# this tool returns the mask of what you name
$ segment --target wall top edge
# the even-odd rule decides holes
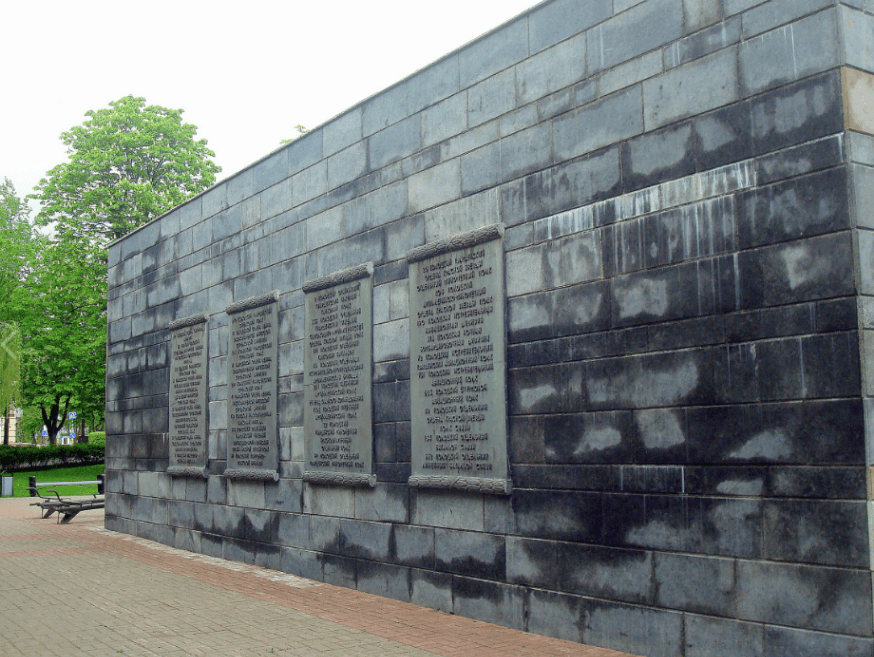
[[[298,142],[306,139],[309,134],[315,137],[320,130],[333,122],[365,105],[382,94],[388,92],[467,49],[474,44],[483,40],[507,26],[529,15],[544,5],[549,4],[558,0],[542,0],[524,11],[498,25],[484,33],[461,45],[423,67],[414,71],[392,84],[377,91],[320,124],[311,129],[305,134],[287,144],[280,146],[254,162],[220,180],[210,187],[127,234],[111,242],[108,246],[113,247],[180,208],[185,206],[214,189],[240,176],[285,149],[290,149]]]

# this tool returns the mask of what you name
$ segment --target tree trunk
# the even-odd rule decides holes
[[[9,445],[10,425],[10,408],[7,408],[4,417],[3,440],[3,445]]]
[[[47,413],[45,406],[40,406],[41,413],[48,436],[49,444],[56,445],[59,432],[62,428],[66,420],[67,409],[71,398],[67,397],[64,401],[63,406],[63,411],[61,411],[61,396],[56,397]]]

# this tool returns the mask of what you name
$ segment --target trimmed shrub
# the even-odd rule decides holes
[[[87,434],[88,438],[88,445],[96,445],[105,446],[106,438],[106,432],[94,431]]]
[[[103,445],[85,444],[87,445],[53,446],[21,446],[17,447],[0,445],[0,470],[10,471],[52,465],[68,465],[98,463],[104,461],[105,449]]]

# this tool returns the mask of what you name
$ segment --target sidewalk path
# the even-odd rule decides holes
[[[257,567],[206,557],[103,529],[103,510],[83,512],[66,525],[58,525],[53,518],[42,520],[28,498],[0,499],[0,655],[38,657],[88,655],[93,657],[154,655],[164,657],[286,655],[290,657],[396,657],[468,657],[631,657],[620,653],[512,630]]]

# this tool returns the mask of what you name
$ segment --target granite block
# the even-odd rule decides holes
[[[581,632],[579,627],[580,611],[580,602],[579,597],[540,590],[535,590],[530,593],[528,612],[528,631],[537,634],[554,637],[568,641],[581,642]]]
[[[408,156],[421,148],[420,118],[417,114],[376,133],[367,140],[367,157],[370,167],[375,170]]]
[[[523,16],[467,46],[458,55],[459,80],[461,88],[468,87],[524,59],[528,54],[528,16]]]
[[[401,120],[407,115],[407,85],[404,81],[371,98],[364,104],[362,118],[362,133],[365,138]]]
[[[402,523],[407,521],[409,503],[407,490],[404,486],[385,484],[372,489],[355,489],[355,517],[362,520]]]
[[[738,565],[738,615],[740,619],[860,636],[870,636],[872,628],[871,601],[871,578],[865,571],[829,568],[818,566],[741,561]],[[805,595],[797,595],[798,591],[803,591]]]
[[[862,568],[868,563],[868,543],[866,535],[858,530],[867,522],[865,503],[860,501],[821,501],[782,500],[764,502],[765,557],[774,560]]]
[[[425,68],[407,81],[407,102],[408,112],[411,114],[430,106],[458,92],[460,88],[459,77],[459,57],[457,53],[452,53]]]
[[[743,36],[747,39],[785,24],[806,16],[834,4],[829,0],[772,0],[749,10],[743,14]]]
[[[870,654],[874,648],[874,641],[869,637],[856,637],[842,636],[813,631],[771,626],[765,625],[764,630],[764,657],[777,657],[783,655],[809,655],[819,657],[864,657]]]
[[[600,494],[514,489],[512,500],[517,534],[525,536],[568,541],[596,543],[600,537],[603,519],[602,498]]]
[[[683,36],[683,13],[682,0],[652,0],[642,3],[605,21],[589,30],[588,62],[590,71],[594,72],[606,69],[673,41]]]
[[[838,6],[838,20],[844,56],[847,64],[870,73],[874,72],[874,47],[871,42],[874,37],[874,18],[871,14],[871,7],[869,3],[864,9],[869,13],[865,14],[847,7]]]
[[[815,237],[764,248],[760,250],[763,286],[761,292],[761,303],[769,306],[852,294],[854,286],[851,239],[849,233],[843,232],[819,237]]]
[[[323,574],[323,581],[329,584],[353,589],[357,588],[357,579],[356,575],[357,567],[357,563],[354,559],[325,554],[318,557],[322,565]]]
[[[848,229],[850,220],[848,206],[847,175],[845,169],[835,168],[771,185],[760,187],[753,191],[742,193],[737,208],[738,243],[742,249]]]
[[[652,605],[654,598],[653,555],[647,551],[621,549],[588,545],[511,537],[507,544],[507,578],[510,583],[540,589],[555,590],[580,596],[607,598]]]
[[[527,104],[575,83],[583,78],[586,72],[586,34],[576,35],[519,63],[516,67],[516,97],[519,105]],[[552,7],[559,9],[562,3],[553,3]],[[582,18],[584,14],[580,13],[576,15]]]
[[[555,157],[559,160],[566,160],[598,150],[644,132],[644,118],[641,109],[643,103],[641,87],[637,85],[558,117],[554,121]]]
[[[741,22],[739,18],[735,17],[718,23],[672,43],[664,49],[663,55],[665,69],[671,69],[739,42],[741,38]],[[692,18],[699,22],[707,19],[696,11]],[[719,0],[708,0],[707,4],[714,5]]]
[[[449,613],[453,612],[453,596],[452,587],[454,579],[452,575],[425,570],[411,569],[410,577],[411,585],[410,603]]]
[[[357,142],[327,158],[327,190],[333,190],[359,178],[368,171],[368,151],[363,142]]]
[[[672,69],[643,83],[644,124],[647,132],[682,119],[728,105],[738,100],[740,96],[738,77],[738,61],[735,49],[730,47]]]
[[[387,562],[390,558],[392,526],[387,523],[377,522],[366,522],[355,520],[341,520],[339,530],[339,553],[345,556],[380,562]]]
[[[467,122],[470,127],[477,126],[512,110],[516,107],[516,90],[515,69],[511,68],[498,74],[488,78],[471,87],[467,93]]]
[[[357,587],[359,591],[409,603],[411,594],[410,573],[409,569],[388,564],[360,561],[357,564]]]
[[[683,614],[656,609],[609,602],[593,599],[583,599],[581,604],[582,608],[581,619],[583,642],[590,645],[608,645],[616,649],[650,657],[682,657],[684,645],[683,634]]]
[[[830,9],[799,20],[791,24],[763,34],[746,41],[740,46],[739,66],[741,95],[745,97],[836,67],[839,63],[838,37],[834,9]]]
[[[653,575],[655,580],[656,604],[666,608],[730,618],[734,612],[736,600],[735,562],[728,559],[664,553],[656,553],[653,557]]]
[[[733,657],[738,654],[752,657],[764,657],[764,637],[765,629],[762,625],[726,619],[685,614],[685,657]],[[799,654],[790,651],[784,654]]]
[[[453,612],[459,615],[476,618],[492,623],[515,629],[524,629],[525,609],[528,592],[518,587],[509,586],[501,583],[457,576],[453,576],[452,584]]]
[[[563,0],[539,7],[529,15],[528,35],[529,49],[532,54],[582,32],[595,25],[611,17],[610,7],[605,3],[594,0],[585,0],[581,3],[570,0]]]

